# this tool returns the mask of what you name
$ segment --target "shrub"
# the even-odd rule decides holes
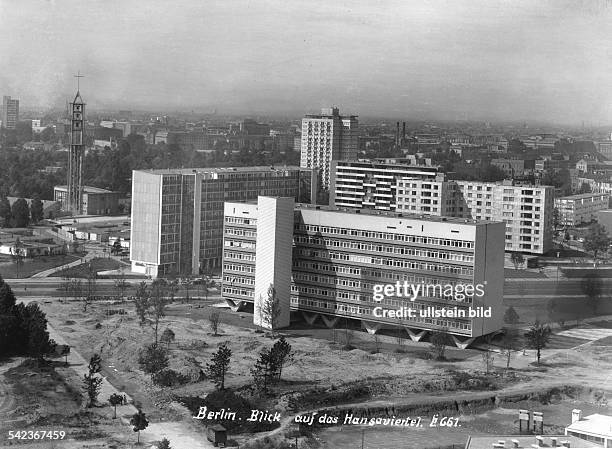
[[[167,368],[152,374],[152,381],[156,384],[161,386],[170,387],[187,384],[190,380],[188,377],[171,369]]]

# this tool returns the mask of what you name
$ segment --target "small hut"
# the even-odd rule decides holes
[[[214,444],[215,447],[219,446],[221,443],[223,448],[227,441],[227,430],[223,426],[219,424],[215,424],[207,427],[207,439]]]

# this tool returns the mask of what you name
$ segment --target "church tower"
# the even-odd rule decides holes
[[[71,122],[70,127],[70,144],[68,174],[67,196],[65,205],[66,209],[76,215],[82,212],[83,205],[82,198],[83,194],[82,177],[82,171],[83,155],[85,148],[85,115],[85,104],[82,100],[79,87],[72,103],[70,103]],[[81,77],[80,73],[77,77]]]

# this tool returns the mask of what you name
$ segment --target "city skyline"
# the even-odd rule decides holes
[[[216,110],[222,113],[298,115],[338,104],[349,114],[385,117],[400,116],[412,119],[517,121],[603,124],[612,123],[611,41],[606,32],[612,9],[608,1],[428,2],[405,4],[398,2],[304,2],[255,4],[250,2],[183,2],[180,9],[163,2],[129,2],[121,4],[29,1],[17,3],[0,0],[0,24],[7,38],[0,41],[0,59],[10,62],[11,70],[0,74],[2,91],[33,107],[61,107],[74,92],[77,83],[72,77],[79,69],[86,77],[82,82],[85,99],[97,109],[135,109]],[[21,26],[27,20],[38,39]]]

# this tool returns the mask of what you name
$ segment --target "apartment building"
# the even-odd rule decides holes
[[[15,129],[16,125],[19,120],[19,99],[13,99],[9,96],[3,96],[3,101],[1,114],[0,118],[2,127],[9,129]]]
[[[435,180],[440,173],[438,166],[434,166],[418,164],[412,164],[396,161],[391,163],[383,159],[372,160],[332,161],[331,186],[329,204],[333,206],[385,210],[392,211],[396,209],[395,199],[398,180],[405,178],[420,180]]]
[[[348,160],[357,158],[358,140],[358,121],[357,116],[340,116],[338,108],[323,108],[320,114],[306,115],[302,120],[301,147],[301,155],[300,166],[306,168],[317,168],[319,172],[321,187],[325,190],[329,190],[331,177],[331,164],[333,160]]]
[[[223,274],[222,294],[233,310],[241,310],[253,304],[255,323],[262,323],[258,312],[268,296],[268,289],[273,286],[284,310],[283,326],[288,325],[287,310],[300,313],[310,325],[319,320],[330,327],[337,326],[342,318],[361,323],[369,332],[374,333],[383,328],[403,328],[411,339],[419,341],[429,333],[441,330],[449,331],[458,347],[466,347],[478,337],[496,332],[502,327],[503,265],[504,223],[441,217],[422,218],[407,214],[294,204],[292,199],[260,197],[257,202],[226,202],[224,211]],[[400,293],[375,299],[375,285],[394,284],[405,282],[412,285],[435,286],[439,288],[424,288],[412,301]],[[445,295],[441,293],[442,286],[467,285],[485,285],[483,296]],[[469,317],[468,308],[491,307],[491,317]],[[463,311],[452,317],[431,316],[430,312],[444,309]],[[414,310],[414,316],[398,317],[388,311]]]
[[[554,207],[554,188],[547,186],[518,185],[510,181],[494,183],[490,182],[446,180],[436,167],[420,166],[412,167],[395,163],[366,161],[350,162],[336,163],[330,205],[360,209],[369,208],[435,216],[455,217],[489,221],[505,221],[507,229],[505,235],[505,250],[537,254],[544,254],[552,248],[552,219]],[[369,175],[368,163],[375,168],[374,175]]]
[[[558,198],[555,199],[555,207],[558,211],[559,217],[559,224],[562,226],[576,226],[584,223],[588,223],[597,220],[598,211],[609,208],[609,195],[604,193],[586,193]]]
[[[133,171],[132,184],[132,217],[130,257],[133,271],[155,277],[170,273],[185,274],[197,274],[202,270],[213,270],[220,266],[222,254],[223,201],[248,201],[263,195],[286,196],[305,202],[314,202],[316,198],[316,170],[285,166],[279,167],[204,168],[194,169],[144,170]]]

